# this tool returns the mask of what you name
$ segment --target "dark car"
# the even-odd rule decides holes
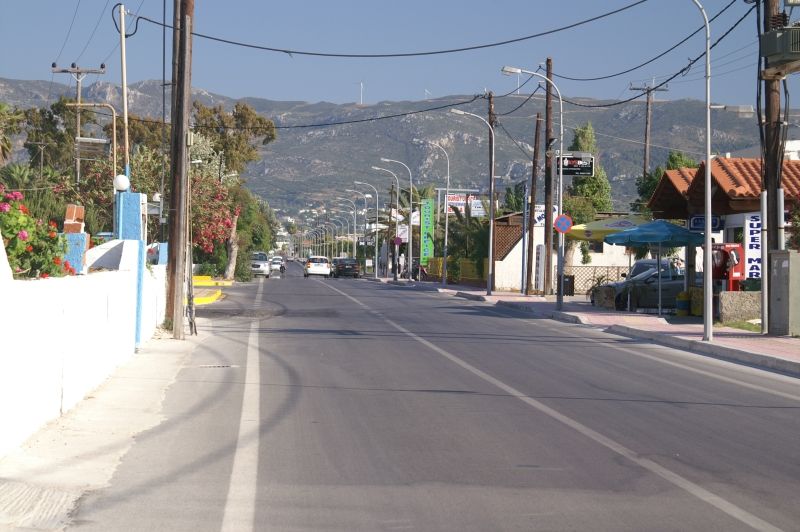
[[[357,260],[353,258],[339,258],[334,261],[333,276],[336,277],[350,276],[357,279],[361,275],[360,266]]]

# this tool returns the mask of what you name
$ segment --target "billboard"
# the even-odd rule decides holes
[[[454,193],[447,195],[446,202],[448,206],[447,211],[449,215],[454,213],[453,207],[457,208],[463,215],[466,203],[468,200],[469,202],[472,217],[482,217],[486,216],[482,201],[477,195],[469,195]]]

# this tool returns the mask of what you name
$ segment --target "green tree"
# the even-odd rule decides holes
[[[44,164],[52,167],[62,173],[71,173],[74,177],[74,161],[75,145],[74,140],[76,128],[76,110],[66,105],[73,100],[62,97],[48,108],[32,108],[24,111],[24,128],[27,133],[27,141],[45,142],[47,146],[44,151]],[[96,124],[96,116],[91,110],[83,109],[81,113],[81,127]],[[31,160],[39,160],[39,146],[26,141],[25,145]]]
[[[590,121],[585,126],[576,128],[573,141],[569,147],[570,151],[588,152],[595,156],[594,176],[575,176],[565,195],[564,204],[564,211],[570,214],[575,224],[587,223],[593,221],[597,212],[610,211],[613,207],[610,184],[600,162],[594,131]],[[566,264],[571,264],[576,240],[567,239],[565,244]],[[589,250],[587,242],[581,242],[582,263],[587,264],[590,260]]]
[[[523,211],[525,198],[526,183],[522,181],[506,188],[505,190],[504,209],[505,213],[514,213]]]
[[[23,115],[18,109],[13,109],[6,103],[0,101],[0,165],[4,164],[10,158],[12,151],[11,136],[20,132],[20,125],[23,119]]]
[[[260,139],[261,144],[265,145],[277,138],[274,123],[270,120],[261,116],[249,105],[242,103],[237,103],[231,113],[226,112],[222,106],[207,107],[196,101],[193,104],[195,129],[211,140],[214,150],[224,155],[224,167],[232,172],[239,173],[243,172],[247,164],[260,158],[258,151],[252,144]]]
[[[646,204],[652,196],[660,180],[663,176],[665,169],[659,165],[652,171],[636,178],[636,187],[638,196],[637,200],[631,203],[631,211],[638,212],[644,214],[649,214]],[[696,168],[699,163],[679,151],[670,151],[666,163],[666,170],[673,170],[681,168]]]
[[[698,168],[698,162],[679,151],[670,151],[667,159],[666,166],[667,170],[672,170],[682,168]]]
[[[138,147],[146,147],[153,151],[160,152],[162,148],[162,141],[164,137],[168,146],[170,139],[170,124],[166,124],[164,132],[161,122],[129,114],[128,121],[128,134],[129,148],[132,154]],[[124,132],[121,119],[118,116],[116,128],[118,152],[120,160],[123,156],[124,136]],[[111,120],[103,126],[103,130],[107,138],[111,139],[113,131]]]

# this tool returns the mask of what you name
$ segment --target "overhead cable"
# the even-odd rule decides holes
[[[428,56],[456,53],[502,46],[525,41],[549,35],[581,26],[622,12],[644,3],[649,0],[638,0],[632,3],[612,11],[553,29],[525,36],[502,41],[456,48],[417,52],[385,53],[381,54],[367,53],[338,53],[314,51],[309,51],[272,47],[241,42],[196,32],[192,32],[193,36],[226,44],[271,52],[283,53],[292,56],[297,55],[336,58],[394,58]],[[136,18],[133,34],[137,32],[139,20],[143,20],[152,24],[172,29],[171,25],[145,17],[141,16]]]

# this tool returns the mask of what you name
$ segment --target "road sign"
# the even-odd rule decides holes
[[[393,239],[393,244],[397,246],[401,245],[403,243],[403,239],[400,237],[398,236]]]
[[[554,229],[560,233],[566,233],[570,230],[573,225],[573,221],[569,216],[565,214],[560,214],[554,221]]]

